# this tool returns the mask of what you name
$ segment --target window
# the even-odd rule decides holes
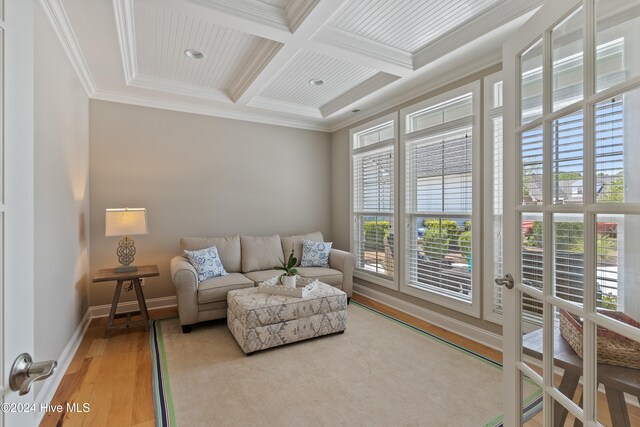
[[[405,257],[405,277],[402,285],[405,292],[424,298],[434,299],[441,304],[475,315],[479,315],[475,285],[472,244],[479,233],[475,228],[480,186],[474,194],[474,181],[478,176],[479,140],[476,136],[476,101],[480,85],[472,84],[401,112],[406,128],[403,136],[405,193],[404,198],[405,213],[403,218],[406,228],[404,249]]]
[[[395,210],[395,113],[351,131],[352,151],[352,251],[356,257],[356,273],[365,279],[385,286],[394,287],[394,232]]]

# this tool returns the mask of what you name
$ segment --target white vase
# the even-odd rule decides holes
[[[283,276],[283,285],[288,288],[295,288],[296,286],[296,276]]]

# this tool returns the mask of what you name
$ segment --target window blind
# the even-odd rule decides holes
[[[356,268],[386,276],[393,277],[394,268],[393,255],[394,191],[394,147],[393,140],[389,140],[384,147],[377,149],[353,155],[353,209],[354,233],[352,237],[352,243],[357,261]]]
[[[471,267],[472,169],[473,165],[472,146],[472,126],[449,130],[447,133],[406,138],[406,194],[408,221],[407,247],[409,282],[413,286],[425,288],[454,298],[470,301],[472,292]]]

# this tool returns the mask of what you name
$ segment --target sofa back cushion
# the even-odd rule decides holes
[[[279,266],[284,258],[281,243],[280,235],[274,235],[272,236],[241,236],[242,258],[242,273],[263,270],[271,270],[275,266]]]
[[[180,240],[181,252],[183,255],[185,250],[194,251],[204,249],[212,246],[216,246],[221,261],[224,268],[227,272],[241,272],[241,247],[240,236],[236,235],[229,237],[197,238],[183,238]]]
[[[323,237],[321,232],[317,231],[317,232],[308,233],[308,234],[284,237],[281,238],[282,249],[285,257],[288,259],[288,257],[291,252],[292,246],[294,250],[294,255],[297,259],[297,263],[296,266],[300,266],[301,262],[303,246],[303,241],[308,240],[320,242],[323,242]]]

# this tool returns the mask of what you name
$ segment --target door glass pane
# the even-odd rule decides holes
[[[537,289],[542,290],[543,286],[543,225],[542,214],[523,214],[522,219],[522,255],[521,253],[522,262],[521,266],[522,270],[522,283]]]
[[[525,205],[539,205],[543,203],[543,130],[541,126],[532,130],[523,133],[521,137],[522,178],[522,203]]]
[[[597,252],[596,297],[599,309],[616,311],[621,313],[618,319],[634,328],[640,327],[640,302],[640,238],[640,215],[610,215],[602,214],[597,216],[597,237],[596,248]]]
[[[553,110],[556,111],[566,106],[581,100],[583,96],[583,36],[584,16],[582,7],[580,7],[552,30],[552,58]]]
[[[521,122],[523,125],[542,117],[543,111],[542,107],[543,103],[543,75],[542,71],[543,65],[543,46],[542,39],[540,39],[526,51],[522,54],[520,59],[521,63]]]
[[[524,374],[522,374],[521,386],[522,408],[522,425],[528,427],[535,427],[542,426],[544,422],[543,403],[542,389],[532,380]]]
[[[596,29],[597,61],[596,65],[597,75],[597,90],[600,91],[639,75],[640,71],[640,59],[637,54],[640,49],[640,0],[596,0]]]
[[[554,326],[553,330],[554,338],[554,374],[553,383],[555,388],[582,408],[582,388],[580,381],[583,372],[582,359],[582,348],[584,340],[582,334],[582,317],[554,307]],[[554,426],[574,426],[575,416],[561,405],[556,403],[554,407]]]
[[[552,156],[553,174],[552,196],[554,204],[571,204],[582,203],[583,199],[583,153],[584,149],[583,142],[583,113],[581,109],[577,112],[553,121],[552,126],[553,148]]]
[[[523,335],[522,342],[522,359],[525,364],[541,376],[543,375],[542,366],[543,334],[543,318],[544,306],[542,301],[526,293],[522,293],[521,302],[521,330]]]
[[[620,347],[622,346],[639,351],[640,343],[624,336],[607,331],[599,327],[597,337],[597,353],[598,363],[596,368],[598,376],[605,385],[605,390],[596,390],[597,405],[596,420],[604,426],[635,426],[640,425],[640,408],[638,404],[638,397],[629,392],[633,390],[620,385],[630,383],[637,387],[638,365],[634,363],[635,358],[620,357]]]
[[[640,162],[640,129],[637,125],[640,114],[640,89],[635,89],[597,104],[595,108],[596,140],[596,199],[598,203],[640,203],[640,179],[636,178],[637,174],[637,168]]]
[[[555,214],[553,227],[554,231],[554,254],[555,258],[554,279],[554,294],[558,297],[567,301],[582,305],[584,292],[583,286],[584,282],[584,218],[582,214]]]

